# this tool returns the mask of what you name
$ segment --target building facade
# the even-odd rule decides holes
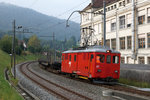
[[[121,52],[121,63],[136,64],[150,64],[150,0],[106,0],[106,45],[113,49],[114,49]],[[81,17],[81,46],[88,45],[102,45],[103,43],[103,8],[103,0],[91,0],[91,3],[80,13]]]

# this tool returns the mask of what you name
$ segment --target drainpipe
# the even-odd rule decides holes
[[[135,64],[136,56],[137,44],[137,40],[136,37],[137,37],[136,34],[137,36],[136,31],[136,15],[135,4],[135,0],[132,0],[132,58],[134,61]]]
[[[93,7],[93,0],[91,0],[91,4]]]

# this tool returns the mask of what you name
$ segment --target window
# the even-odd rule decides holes
[[[125,37],[121,38],[120,39],[120,49],[125,49]]]
[[[121,63],[124,64],[125,62],[125,58],[123,57],[121,57]]]
[[[147,21],[149,24],[150,22],[150,16],[148,16]]]
[[[74,61],[76,61],[76,55],[74,55]]]
[[[110,11],[110,7],[108,7],[108,11]]]
[[[128,36],[127,39],[127,49],[131,49],[131,36]]]
[[[116,22],[112,22],[114,23],[111,23],[111,31],[117,30],[116,29]]]
[[[116,3],[114,6],[114,9],[117,8]]]
[[[107,55],[107,63],[111,63],[111,56],[109,55]]]
[[[94,57],[92,53],[90,60],[92,63],[92,60]]]
[[[110,47],[110,40],[106,40],[106,46]]]
[[[125,1],[123,1],[123,6],[125,6]]]
[[[68,54],[65,54],[65,60],[69,59],[68,58]]]
[[[147,10],[147,14],[148,18],[147,16],[147,22],[150,23],[150,8],[148,8]]]
[[[113,63],[118,64],[119,62],[119,57],[117,56],[113,56]]]
[[[115,9],[113,8],[115,7],[111,6],[111,10]]]
[[[145,48],[145,38],[141,38],[139,39],[138,40],[139,48]]]
[[[150,48],[150,32],[149,34],[148,32],[147,37],[148,48]]]
[[[107,13],[107,8],[105,10]]]
[[[119,5],[119,7],[122,6],[122,2],[120,2]]]
[[[71,61],[71,54],[69,57],[69,61]]]
[[[120,17],[119,18],[119,25],[120,29],[126,28],[125,27],[125,15]]]
[[[104,55],[100,54],[98,56],[97,54],[96,61],[97,63],[101,63],[99,62],[104,63],[105,57]]]
[[[150,57],[148,57],[148,63],[150,66]]]
[[[145,15],[141,16],[139,16],[138,19],[138,24],[140,25],[145,23]]]
[[[131,1],[131,0],[127,0],[127,4],[132,2]]]
[[[62,60],[64,60],[64,54],[62,57]]]
[[[116,48],[116,39],[112,39],[111,42],[112,40],[112,49],[115,50]]]
[[[139,64],[145,64],[145,60],[144,57],[139,57]]]

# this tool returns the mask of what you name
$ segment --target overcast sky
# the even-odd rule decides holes
[[[0,2],[3,2],[12,4],[23,7],[30,8],[37,11],[47,15],[53,16],[63,19],[67,19],[71,13],[72,12],[75,10],[81,10],[87,6],[90,2],[92,0],[0,0]],[[75,14],[70,18],[72,18],[72,22],[73,21],[79,22],[80,20],[80,16],[79,14]]]

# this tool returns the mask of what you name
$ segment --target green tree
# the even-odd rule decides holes
[[[66,42],[65,46],[68,48],[71,48],[75,46],[76,46],[76,40],[75,36],[73,36]]]
[[[5,35],[5,37],[4,35],[0,41],[0,48],[4,51],[10,54],[11,53],[12,41],[12,37],[8,35]]]
[[[40,52],[41,50],[40,40],[38,39],[36,35],[34,35],[30,37],[28,43],[28,47],[29,51],[33,53]]]

